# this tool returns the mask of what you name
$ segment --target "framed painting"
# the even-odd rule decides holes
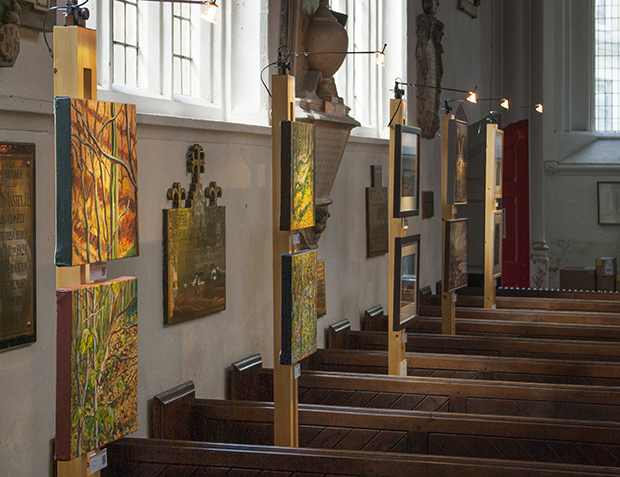
[[[281,345],[280,362],[284,365],[292,365],[317,351],[317,250],[308,250],[292,254],[285,254],[281,256],[282,268],[282,308]]]
[[[448,292],[467,286],[468,279],[467,240],[468,235],[467,232],[468,222],[467,218],[446,220],[445,225],[445,237],[443,291]]]
[[[493,278],[499,278],[502,274],[502,249],[503,227],[503,210],[495,210],[493,214]]]
[[[493,170],[494,192],[494,197],[497,199],[502,197],[503,189],[503,143],[504,135],[503,130],[497,129],[495,139],[495,158]]]
[[[280,212],[280,230],[289,231],[311,227],[315,226],[315,130],[313,124],[285,120],[280,122],[281,128],[281,189]]]
[[[57,194],[56,198],[57,232],[55,262],[56,266],[73,266],[138,256],[139,252],[138,227],[138,192],[135,105],[59,97],[55,101]]]
[[[420,129],[409,126],[396,124],[395,127],[394,162],[394,204],[393,217],[396,218],[419,215],[419,161],[420,139]]]
[[[449,172],[448,177],[454,180],[449,180],[448,197],[448,203],[459,205],[467,204],[467,163],[468,141],[468,124],[460,120],[451,120],[449,127],[449,161],[451,166]]]
[[[598,224],[603,225],[616,225],[620,224],[620,182],[597,182],[597,193],[598,215]]]
[[[35,177],[35,161],[36,153],[34,144],[0,143],[0,350],[36,341],[36,284]]]
[[[115,280],[56,290],[57,314],[56,438],[55,451],[58,460],[71,460],[137,430],[137,388],[138,362],[137,279],[132,277],[122,277]]]
[[[420,235],[412,235],[414,236],[396,237],[395,249],[394,276],[394,291],[393,331],[397,331],[403,329],[409,321],[415,319],[418,313],[419,266],[420,252]]]

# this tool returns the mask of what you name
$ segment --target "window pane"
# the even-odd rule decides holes
[[[595,76],[596,80],[595,91],[595,125],[597,131],[620,131],[620,0],[596,0],[595,5]]]

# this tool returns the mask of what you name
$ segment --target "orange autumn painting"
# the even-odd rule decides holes
[[[57,208],[58,220],[56,264],[70,266],[135,256],[138,255],[136,116],[135,105],[68,98],[56,98],[57,165]]]

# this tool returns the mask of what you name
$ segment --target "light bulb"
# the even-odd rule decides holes
[[[467,96],[467,101],[468,101],[475,104],[476,102],[477,104],[477,100],[476,93],[474,92],[470,92],[468,98]]]
[[[543,113],[543,104],[541,103],[537,103],[535,109],[538,113]]]
[[[506,99],[502,99],[501,106],[503,108],[507,110],[509,110],[509,101],[506,97]]]
[[[217,24],[218,20],[217,15],[218,6],[214,1],[212,2],[206,3],[206,8],[201,15],[202,19],[207,21],[213,24]]]
[[[377,52],[375,53],[376,57],[376,64],[380,66],[385,67],[385,54],[381,52]]]

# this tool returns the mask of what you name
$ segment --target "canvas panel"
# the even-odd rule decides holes
[[[280,363],[286,365],[291,365],[316,352],[317,348],[317,250],[308,250],[292,254],[282,255],[282,337]]]
[[[314,209],[315,195],[315,130],[313,124],[291,121],[281,121],[281,181],[280,230],[288,231],[311,227],[315,225]]]
[[[137,278],[123,277],[116,280],[57,290],[57,379],[56,402],[56,457],[60,460],[70,460],[137,430],[137,376],[138,372],[137,319]]]
[[[138,236],[137,184],[136,113],[135,105],[61,97],[55,100],[57,181],[57,237],[55,262],[57,266],[72,266],[137,256],[139,243]]]

